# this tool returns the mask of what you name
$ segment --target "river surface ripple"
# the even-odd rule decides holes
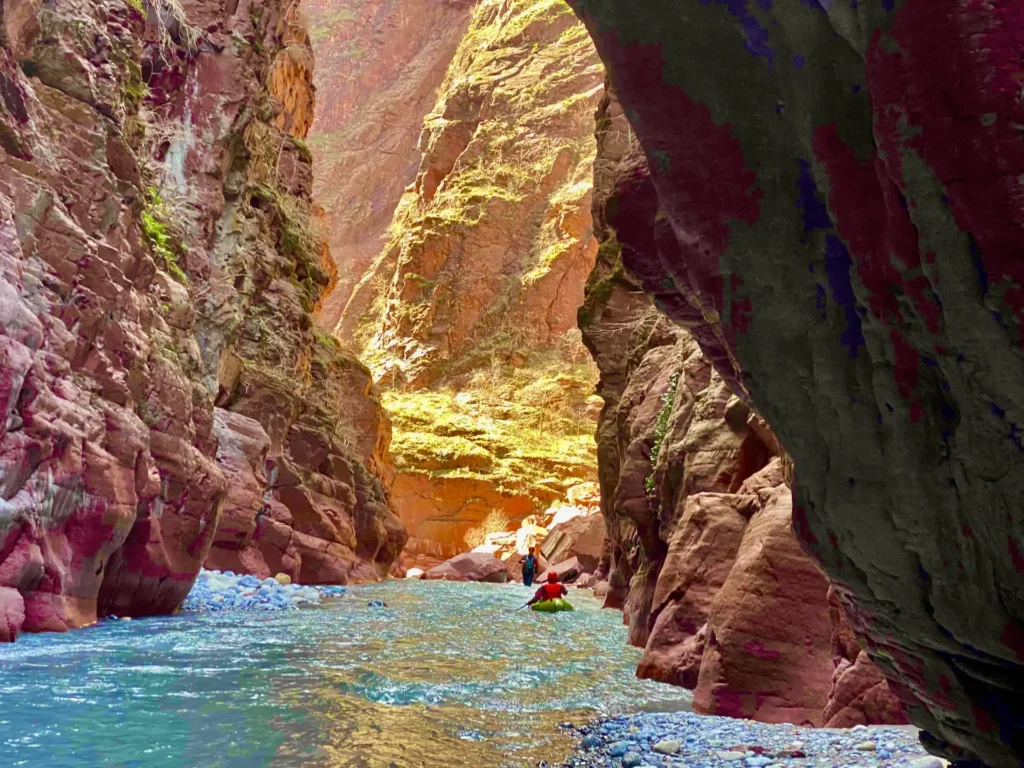
[[[594,598],[573,592],[574,613],[548,615],[515,610],[531,593],[521,586],[392,581],[350,588],[347,594],[318,608],[272,613],[187,614],[128,622],[110,621],[66,634],[23,635],[16,644],[0,647],[0,764],[41,768],[104,766],[188,768],[204,767],[315,766],[402,768],[534,766],[541,760],[556,762],[567,756],[571,740],[559,723],[582,723],[599,716],[648,709],[686,708],[687,694],[678,689],[635,679],[639,650],[628,647],[619,611],[602,611]],[[389,608],[370,608],[368,601],[384,599]]]

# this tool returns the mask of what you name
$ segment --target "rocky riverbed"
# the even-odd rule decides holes
[[[650,768],[676,766],[695,768],[706,766],[745,768],[898,768],[944,768],[946,763],[925,753],[917,740],[917,729],[910,727],[857,727],[850,729],[811,729],[678,712],[669,714],[644,713],[601,720],[577,729],[578,747],[561,768]]]
[[[302,606],[319,605],[321,598],[342,596],[346,590],[341,586],[309,586],[294,584],[284,575],[260,580],[256,576],[225,571],[203,569],[199,575],[182,606],[182,611],[258,610],[267,611],[296,609]]]

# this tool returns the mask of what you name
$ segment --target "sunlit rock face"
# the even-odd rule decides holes
[[[597,248],[590,219],[595,109],[602,93],[604,71],[584,27],[561,0],[402,3],[374,1],[311,4],[313,43],[320,53],[320,105],[311,146],[336,244],[333,253],[339,265],[338,307],[328,297],[321,320],[328,323],[345,304],[334,335],[366,361],[385,390],[384,402],[394,422],[392,502],[410,531],[409,554],[448,558],[471,547],[465,537],[493,511],[507,518],[509,527],[563,499],[569,487],[594,479],[593,388],[596,372],[579,338],[574,319]]]
[[[573,325],[596,248],[590,221],[591,172],[594,153],[593,113],[602,92],[603,70],[585,30],[565,4],[551,0],[517,0],[510,5],[490,0],[477,4],[433,105],[422,121],[419,166],[391,221],[391,239],[360,283],[338,327],[339,337],[361,344],[376,375],[394,385],[429,386],[451,372],[452,365],[488,363],[490,346],[553,346]]]
[[[312,44],[316,54],[316,117],[309,142],[317,167],[313,196],[325,207],[330,223],[332,253],[341,267],[337,287],[327,293],[318,321],[324,328],[335,328],[355,287],[386,243],[387,231],[405,187],[414,181],[421,159],[418,143],[424,117],[435,105],[439,88],[469,23],[473,0],[307,0],[302,5],[308,18]]]
[[[1024,481],[1021,441],[1022,401],[1019,175],[1024,158],[1017,134],[1019,83],[1009,60],[1019,45],[1018,6],[906,1],[871,3],[630,3],[623,0],[571,0],[592,34],[649,162],[658,212],[653,247],[622,262],[672,318],[690,327],[719,374],[766,418],[796,465],[794,528],[802,543],[825,568],[854,628],[932,750],[1014,767],[1024,758],[1024,520],[1019,502]]]
[[[859,652],[840,604],[829,605],[829,585],[818,566],[803,552],[791,530],[793,504],[780,445],[766,424],[734,395],[698,343],[700,329],[683,330],[658,311],[622,267],[655,250],[660,210],[645,158],[612,89],[598,110],[593,214],[600,252],[578,317],[584,338],[601,371],[599,391],[605,403],[597,431],[602,507],[609,534],[600,576],[608,579],[605,605],[623,608],[631,642],[645,649],[637,675],[693,689],[695,711],[774,722],[851,725],[906,722],[898,703],[875,666]]]
[[[366,369],[312,330],[311,311],[330,278],[321,263],[325,248],[309,221],[310,163],[301,139],[311,118],[312,90],[308,39],[288,3],[194,0],[181,3],[68,0],[60,3],[5,2],[0,37],[0,148],[0,411],[0,637],[11,640],[19,631],[58,630],[86,624],[105,614],[138,615],[170,612],[182,601],[205,558],[239,540],[216,533],[222,516],[241,530],[259,513],[277,526],[297,565],[292,571],[311,580],[379,577],[404,543],[404,532],[384,500],[378,473],[389,434]],[[254,438],[259,449],[232,451],[233,416],[248,418],[236,442]],[[253,460],[247,486],[228,490],[242,457]],[[242,498],[246,488],[264,503]]]

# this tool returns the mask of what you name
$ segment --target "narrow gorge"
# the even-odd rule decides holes
[[[783,472],[788,459],[767,424],[731,391],[691,334],[668,321],[622,267],[654,248],[656,204],[643,152],[580,24],[563,2],[525,1],[446,7],[437,22],[465,28],[456,47],[432,25],[415,25],[405,5],[314,7],[310,23],[328,62],[354,55],[361,76],[336,102],[323,100],[311,140],[329,220],[340,219],[345,232],[358,221],[359,233],[331,249],[341,274],[367,270],[335,288],[324,304],[344,304],[334,334],[369,362],[394,422],[392,503],[410,533],[404,563],[427,568],[470,548],[465,536],[497,510],[509,529],[547,520],[598,465],[602,520],[558,524],[540,550],[560,574],[581,574],[580,583],[595,583],[606,607],[624,610],[630,643],[644,649],[639,675],[696,690],[694,707],[709,713],[822,726],[906,722],[881,673],[856,646],[838,596],[790,533],[792,500]],[[404,169],[409,184],[375,188],[371,198],[394,207],[389,229],[361,195],[366,183],[354,172],[351,187],[334,183],[341,167],[373,168],[381,155],[394,164],[393,146],[420,162]],[[367,112],[346,105],[387,102],[369,113],[387,115],[397,92],[404,110],[420,107],[422,130],[414,147],[409,113],[370,125]],[[601,379],[596,398],[587,398],[598,379],[579,360],[591,352]],[[519,536],[518,551],[503,554],[513,578],[526,544]],[[319,92],[328,91],[337,73],[328,67],[318,74]],[[421,78],[427,63],[447,66],[445,77]],[[367,264],[366,239],[379,244],[377,259]],[[606,540],[595,547],[592,529]]]
[[[322,50],[319,91],[331,92],[337,73],[330,63],[355,60],[357,74],[348,89],[323,100],[311,140],[327,216],[338,224],[333,251],[342,279],[326,299],[322,318],[337,338],[370,366],[393,422],[391,501],[410,534],[406,562],[428,566],[466,550],[466,536],[490,519],[493,527],[519,523],[566,499],[573,488],[596,479],[593,440],[596,371],[582,343],[574,318],[598,247],[589,223],[595,140],[593,114],[603,91],[604,72],[585,30],[563,2],[443,3],[427,9],[394,2],[310,5],[310,22]]]
[[[1018,272],[1019,3],[897,0],[687,3],[566,0],[0,0],[0,642],[0,692],[16,713],[0,722],[0,741],[19,764],[45,753],[53,765],[127,764],[150,743],[139,765],[293,765],[650,767],[737,764],[737,768],[1010,768],[1024,765],[1024,573]],[[551,572],[577,610],[545,616],[523,605]],[[106,749],[92,737],[50,740],[52,722],[88,722],[126,734]]]

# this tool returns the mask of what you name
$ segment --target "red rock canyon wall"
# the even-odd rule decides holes
[[[594,146],[593,111],[602,94],[603,70],[584,27],[561,0],[513,0],[509,2],[374,2],[313,3],[314,41],[320,52],[322,95],[312,143],[322,196],[333,228],[340,281],[324,309],[325,323],[345,304],[334,335],[361,354],[385,389],[384,400],[394,420],[392,500],[410,531],[409,554],[448,558],[473,546],[465,538],[495,512],[514,524],[564,498],[569,488],[595,476],[589,405],[595,373],[573,322],[598,245],[591,234],[590,197]]]
[[[389,509],[380,480],[389,431],[365,368],[312,330],[311,312],[329,280],[319,236],[310,222],[311,160],[301,140],[312,117],[312,59],[306,34],[285,2],[122,0],[4,1],[0,53],[0,234],[0,404],[0,639],[12,639],[19,631],[64,630],[107,614],[140,615],[170,612],[180,603],[204,560],[265,572],[284,569],[309,582],[382,576],[404,542],[405,532]]]
[[[422,153],[418,144],[424,117],[435,105],[438,90],[466,30],[474,0],[307,0],[302,4],[307,15],[317,60],[315,80],[319,90],[310,144],[317,170],[313,195],[325,207],[331,230],[331,249],[339,265],[338,285],[327,294],[318,320],[325,329],[335,328],[355,288],[385,245],[395,210],[405,188],[415,180]],[[349,314],[360,315],[366,307]]]

